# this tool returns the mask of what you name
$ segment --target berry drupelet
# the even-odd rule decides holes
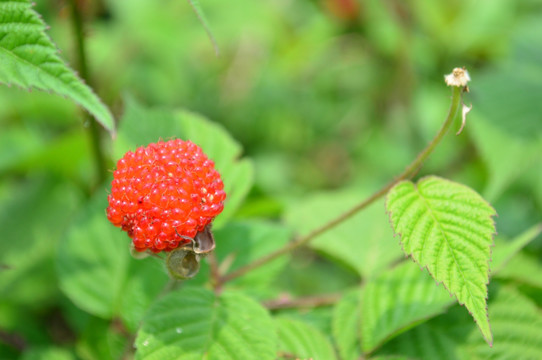
[[[216,216],[221,213],[226,196],[220,174],[215,170],[213,161],[209,160],[200,147],[189,141],[177,139],[163,142],[152,143],[145,147],[140,147],[134,152],[128,151],[117,163],[117,167],[113,174],[113,179],[108,200],[107,216],[110,222],[126,231],[132,240],[135,250],[141,252],[148,249],[153,252],[170,251],[190,242],[198,233],[203,232]]]

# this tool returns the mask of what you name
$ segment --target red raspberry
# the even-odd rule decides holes
[[[209,160],[199,147],[191,142],[178,139],[165,142],[152,143],[145,147],[140,147],[134,152],[128,151],[117,163],[117,168],[113,173],[112,188],[108,200],[107,216],[110,222],[127,232],[137,252],[149,249],[154,252],[170,251],[191,241],[187,238],[194,238],[198,232],[202,232],[206,227],[223,209],[223,202],[226,196],[220,174],[215,170],[213,161]]]

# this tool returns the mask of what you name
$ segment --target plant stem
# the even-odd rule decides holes
[[[77,54],[77,68],[82,79],[90,86],[91,82],[87,62],[85,44],[85,39],[83,29],[83,17],[78,0],[70,0],[71,16]],[[83,120],[84,124],[88,124],[88,131],[91,139],[92,149],[95,161],[97,180],[99,184],[103,183],[107,176],[107,170],[106,159],[102,147],[102,133],[101,128],[95,119],[86,112],[83,115]]]
[[[280,309],[300,307],[317,307],[322,306],[331,305],[337,302],[342,296],[342,294],[324,294],[326,295],[321,295],[305,297],[301,298],[291,298],[287,297],[263,302],[263,304],[266,308],[271,310]]]
[[[463,87],[453,86],[451,105],[447,117],[439,131],[428,145],[422,150],[411,164],[409,164],[401,174],[363,201],[344,213],[320,227],[315,229],[307,235],[298,237],[293,241],[278,250],[252,262],[226,275],[221,278],[221,284],[241,276],[251,270],[261,266],[301,246],[306,244],[318,236],[348,219],[374,202],[383,196],[393,187],[398,183],[403,180],[412,178],[442,139],[455,119],[462,101],[462,97]]]
[[[7,331],[0,328],[0,342],[1,342],[16,350],[20,352],[22,352],[28,348],[28,345],[26,340],[20,335],[15,333],[11,333]]]
[[[218,267],[218,263],[217,258],[214,252],[211,252],[207,257],[208,262],[210,267],[210,270],[211,284],[216,294],[220,293],[221,289],[221,280],[220,273]]]

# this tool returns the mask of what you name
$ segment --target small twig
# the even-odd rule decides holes
[[[133,359],[134,349],[133,345],[136,339],[137,333],[131,333],[126,327],[122,321],[119,317],[116,317],[111,320],[110,324],[110,328],[117,334],[123,337],[127,341],[125,341],[121,355],[120,354],[119,359],[124,360]]]
[[[211,285],[216,293],[219,293],[221,289],[220,288],[221,283],[220,282],[220,275],[217,258],[214,252],[211,252],[207,257],[208,263],[209,261],[210,271]]]
[[[330,305],[334,304],[339,301],[342,295],[340,294],[324,294],[326,295],[321,295],[298,298],[291,298],[290,296],[286,296],[276,299],[265,301],[264,300],[263,304],[266,308],[272,310],[290,308],[310,308]]]
[[[294,359],[298,360],[299,358],[298,356],[292,353],[281,351],[280,350],[277,354],[277,358],[280,359]],[[306,359],[309,360],[311,359]]]
[[[84,81],[90,86],[91,82],[87,61],[85,44],[85,40],[83,28],[83,15],[77,0],[70,0],[71,16],[72,24],[76,43],[78,68],[79,74]],[[83,119],[84,123],[88,123],[88,130],[92,145],[92,148],[95,160],[98,184],[103,183],[107,177],[107,162],[102,147],[101,127],[96,120],[91,117],[88,113],[84,112],[83,115]]]
[[[21,335],[13,333],[10,333],[1,329],[0,330],[0,342],[1,342],[11,347],[16,350],[21,352],[25,350],[27,347],[27,343],[26,341]]]
[[[370,205],[383,196],[400,181],[412,178],[418,171],[422,165],[442,139],[447,132],[456,116],[462,100],[463,86],[453,86],[451,105],[447,116],[441,128],[432,140],[418,155],[412,163],[408,165],[402,173],[379,190],[360,203],[344,213],[306,235],[297,237],[296,239],[278,250],[252,262],[226,275],[221,278],[220,284],[230,281],[245,274],[251,270],[261,266],[301,246],[306,244],[318,236],[333,228],[351,217]]]
[[[221,54],[216,40],[212,32],[209,24],[200,5],[198,0],[187,0],[190,5],[194,11],[198,19],[204,28],[211,42],[217,57]]]
[[[172,279],[171,277],[168,282],[164,287],[158,296],[159,297],[165,296],[167,294],[177,289],[182,285],[182,281],[177,279]]]

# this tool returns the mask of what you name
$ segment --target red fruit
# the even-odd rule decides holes
[[[208,159],[199,146],[191,142],[178,139],[165,142],[152,143],[145,147],[140,147],[134,152],[128,151],[117,163],[117,169],[114,171],[111,192],[108,198],[107,216],[110,222],[127,232],[137,251],[144,251],[148,249],[154,252],[170,251],[191,241],[187,238],[194,238],[198,233],[203,231],[223,209],[223,202],[226,197],[220,175],[214,168],[214,162]]]

